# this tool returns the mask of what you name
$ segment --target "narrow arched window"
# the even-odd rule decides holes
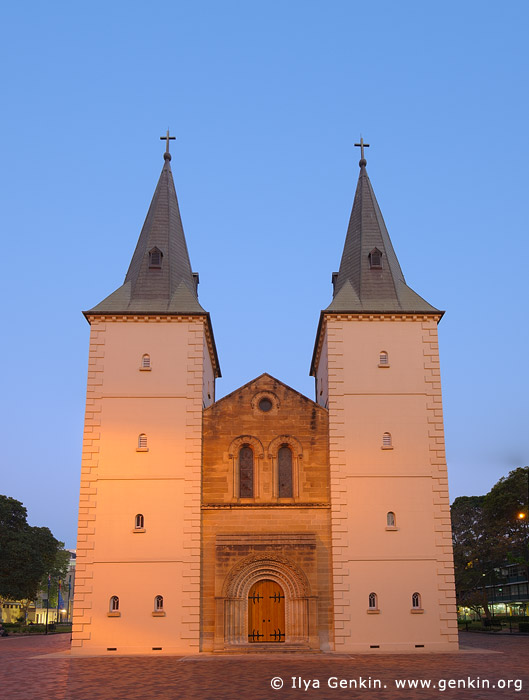
[[[148,444],[147,435],[145,434],[140,434],[138,437],[138,449],[142,450],[146,450],[148,448]]]
[[[392,437],[390,433],[388,432],[384,432],[382,438],[382,447],[389,448],[387,447],[392,447]]]
[[[378,601],[377,594],[373,592],[372,591],[369,595],[369,599],[368,600],[369,602],[368,607],[370,610],[374,610],[378,609]]]
[[[110,612],[115,612],[119,611],[119,597],[114,595],[110,598],[109,607]]]
[[[395,527],[396,525],[396,520],[395,513],[391,511],[387,513],[387,527]]]
[[[161,268],[162,262],[163,254],[159,248],[155,247],[149,251],[149,268]]]
[[[135,529],[143,529],[144,527],[144,518],[143,514],[137,514],[135,517]]]
[[[278,452],[278,468],[279,498],[288,498],[293,496],[293,485],[292,462],[292,452],[289,446],[285,444],[281,446]]]
[[[382,366],[388,366],[389,364],[389,357],[388,352],[384,351],[380,351],[379,358],[379,365]]]
[[[142,369],[149,369],[151,368],[151,364],[150,355],[145,353],[142,357],[141,366]]]
[[[155,611],[161,611],[164,609],[164,605],[163,596],[159,595],[156,595],[154,601],[154,607]]]
[[[252,449],[249,445],[245,444],[241,448],[239,452],[239,494],[241,498],[253,498],[254,490],[254,457]]]
[[[412,608],[417,609],[421,608],[421,598],[420,593],[416,592],[412,594]]]

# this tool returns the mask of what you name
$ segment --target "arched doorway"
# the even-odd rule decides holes
[[[266,582],[276,587],[276,591],[267,592],[267,596],[272,595],[272,604],[274,592],[284,596],[275,595],[279,605],[275,613],[281,615],[274,628],[272,624],[273,617],[261,615],[260,624],[270,619],[271,633],[268,637],[268,642],[284,642],[286,646],[318,648],[317,598],[312,596],[308,580],[304,572],[290,559],[279,554],[266,553],[244,557],[230,571],[224,581],[221,595],[217,599],[217,622],[215,630],[216,642],[219,648],[231,648],[235,646],[244,646],[261,650],[262,646],[254,643],[264,641],[265,631],[254,624],[254,615],[258,611],[250,612],[249,608],[254,606],[253,598],[264,597],[264,592],[255,586]],[[251,638],[254,630],[263,636]]]
[[[282,587],[275,581],[266,579],[255,582],[250,589],[248,597],[248,642],[253,643],[257,642],[264,643],[274,643],[284,642],[286,637],[285,626],[285,597]]]

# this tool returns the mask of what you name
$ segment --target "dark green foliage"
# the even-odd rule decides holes
[[[57,557],[57,553],[62,544],[55,539],[49,529],[45,527],[33,527],[28,524],[26,518],[27,512],[21,502],[0,494],[0,598],[6,598],[16,600],[31,599],[35,598],[43,577],[53,568]]]
[[[451,507],[457,603],[476,609],[481,605],[489,618],[487,587],[502,582],[501,571],[506,562],[521,563],[527,566],[527,548],[529,544],[529,519],[527,515],[528,491],[528,467],[512,470],[508,476],[501,478],[486,496],[458,497]],[[527,518],[521,520],[518,516],[520,512],[525,513]]]
[[[511,563],[521,564],[527,568],[529,564],[528,555],[529,536],[528,497],[528,467],[516,469],[510,472],[508,476],[501,478],[486,496],[485,509],[486,515],[489,520],[497,525],[499,535],[509,542],[509,549],[508,558]],[[524,517],[520,518],[521,513]]]

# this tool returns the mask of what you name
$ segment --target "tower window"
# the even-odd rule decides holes
[[[396,520],[395,513],[391,511],[387,513],[387,526],[388,528],[392,528],[396,527]]]
[[[421,609],[421,598],[420,593],[416,592],[412,594],[412,609]]]
[[[144,518],[143,514],[137,514],[135,517],[135,529],[138,530],[143,530],[144,528]]]
[[[109,611],[111,612],[115,612],[119,611],[119,597],[114,595],[110,598],[109,607]]]
[[[245,444],[241,448],[239,452],[239,494],[240,498],[253,498],[254,488],[254,457],[252,449],[249,445]]]
[[[379,355],[379,367],[389,367],[389,356],[387,351],[381,351]]]
[[[392,437],[390,433],[388,432],[384,432],[382,438],[382,449],[393,449],[392,441]]]
[[[376,593],[372,592],[369,595],[368,603],[368,607],[371,611],[372,610],[378,609],[378,598]]]
[[[140,368],[142,370],[150,370],[151,368],[151,361],[150,356],[149,354],[145,354],[142,356]]]
[[[149,268],[161,268],[162,262],[163,254],[159,248],[155,247],[149,251]]]
[[[378,248],[374,248],[369,254],[370,268],[373,269],[382,269],[382,252]]]
[[[292,451],[288,445],[282,445],[278,451],[278,480],[279,488],[278,490],[279,498],[291,498],[293,495],[293,480],[292,457]]]
[[[164,610],[164,601],[162,595],[157,595],[154,599],[154,609],[152,612],[152,617],[164,617],[166,614]]]
[[[148,451],[148,442],[147,435],[145,434],[140,434],[138,437],[138,442],[137,451]]]

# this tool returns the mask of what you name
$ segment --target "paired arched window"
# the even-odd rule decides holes
[[[154,610],[157,611],[163,611],[164,607],[164,603],[163,596],[161,595],[156,595],[154,601]]]
[[[378,608],[378,597],[376,593],[372,592],[369,594],[368,603],[368,609],[371,610],[377,610]]]
[[[248,444],[244,444],[240,449],[239,454],[239,498],[253,498],[254,494],[254,452]]]
[[[142,357],[141,364],[141,369],[145,370],[150,369],[151,369],[151,362],[150,355],[145,353]]]
[[[135,529],[143,529],[144,527],[144,518],[143,514],[137,514],[135,517]]]
[[[387,527],[395,527],[396,525],[396,520],[395,513],[391,511],[387,513]]]
[[[385,448],[391,448],[392,446],[392,437],[390,433],[388,432],[384,432],[382,438],[382,447]]]
[[[421,598],[420,593],[416,592],[412,594],[412,609],[419,609],[422,607],[421,602]]]
[[[283,444],[279,449],[277,458],[278,464],[278,492],[279,498],[289,498],[293,497],[293,465],[292,452],[290,448],[287,444]]]
[[[389,356],[387,351],[380,351],[379,358],[379,366],[383,367],[388,366],[389,366]]]
[[[115,612],[119,611],[119,597],[114,595],[110,598],[109,605],[109,611],[111,612]]]
[[[140,450],[144,450],[148,449],[148,444],[147,435],[145,434],[140,434],[138,437],[138,449]]]

